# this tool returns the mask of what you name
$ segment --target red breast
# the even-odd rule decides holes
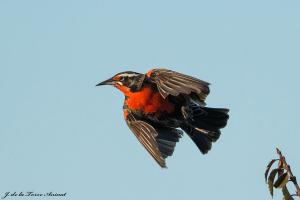
[[[122,91],[127,98],[126,98],[125,102],[129,109],[136,110],[141,110],[146,114],[151,114],[153,113],[158,114],[166,112],[167,113],[171,113],[175,109],[173,104],[171,103],[167,100],[162,97],[159,92],[153,90],[149,85],[144,86],[140,91],[136,92],[130,92],[130,89],[124,86],[117,85],[116,87],[121,91]]]

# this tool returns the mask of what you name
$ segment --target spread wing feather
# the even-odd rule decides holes
[[[126,117],[125,119],[127,124],[131,130],[135,135],[139,141],[145,148],[160,166],[164,168],[166,167],[165,158],[172,155],[174,151],[175,146],[182,134],[182,131],[178,130],[174,128],[166,127],[158,127],[154,128],[153,126],[146,122],[141,120],[135,115],[126,109]]]
[[[165,99],[168,95],[177,96],[180,94],[189,94],[193,92],[197,94],[200,100],[204,102],[206,98],[209,93],[209,83],[206,82],[196,78],[167,69],[157,68],[159,69],[153,69],[149,72],[147,74],[148,78],[152,81],[157,85],[158,90],[163,97]]]

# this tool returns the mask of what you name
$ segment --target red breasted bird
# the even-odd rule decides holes
[[[121,91],[125,96],[124,104],[123,108],[125,121],[140,142],[161,167],[166,167],[165,158],[172,155],[176,144],[183,134],[182,129],[192,139],[202,153],[205,154],[212,148],[212,142],[217,141],[221,134],[220,129],[225,127],[227,123],[229,110],[225,108],[213,108],[205,107],[205,100],[209,92],[209,83],[196,78],[173,71],[165,69],[152,69],[145,74],[129,71],[119,73],[111,78],[96,85],[96,86],[105,85],[112,85]]]

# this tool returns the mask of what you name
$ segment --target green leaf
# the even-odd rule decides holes
[[[286,186],[285,186],[283,187],[282,188],[282,192],[284,196],[283,200],[294,200],[292,196],[290,194]]]
[[[279,170],[280,169],[273,169],[270,173],[270,174],[268,178],[268,185],[271,196],[273,197],[273,185],[275,177]]]
[[[287,172],[284,173],[278,177],[279,178],[275,181],[274,186],[276,188],[280,188],[284,187],[287,183],[289,179],[289,176]]]
[[[269,171],[271,167],[274,163],[274,162],[278,160],[279,159],[274,159],[270,161],[267,166],[265,173],[265,180],[267,184],[267,178]]]

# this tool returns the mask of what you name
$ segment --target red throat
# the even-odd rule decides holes
[[[157,114],[164,113],[170,113],[175,110],[174,109],[174,105],[167,100],[162,97],[159,92],[155,91],[150,87],[152,86],[145,86],[140,90],[142,91],[134,92],[130,92],[130,89],[124,86],[118,85],[114,86],[119,89],[127,97],[125,101],[126,105],[131,109],[136,110],[142,110],[144,114],[148,114],[157,113]]]

